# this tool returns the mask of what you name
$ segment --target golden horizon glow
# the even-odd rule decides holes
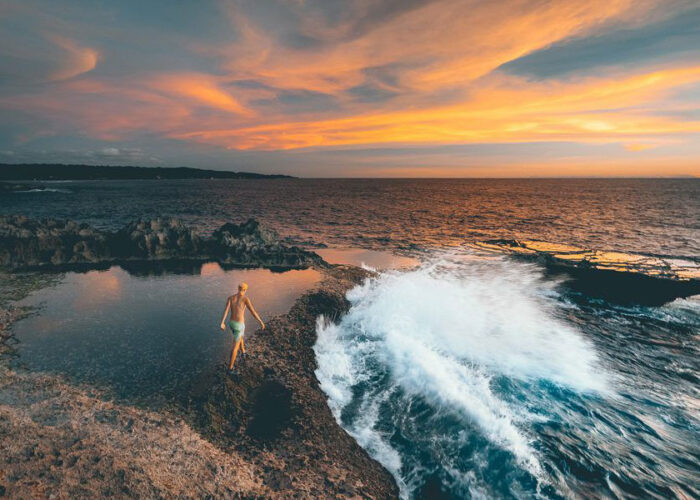
[[[349,2],[337,19],[324,11],[324,5],[280,4],[277,17],[255,3],[215,3],[224,27],[219,38],[168,31],[134,31],[133,49],[125,34],[132,28],[108,30],[103,38],[74,18],[60,21],[16,0],[11,1],[5,15],[23,17],[47,44],[46,69],[19,74],[29,84],[12,86],[0,94],[0,107],[10,116],[30,117],[14,136],[0,143],[0,152],[64,135],[102,145],[103,150],[143,151],[142,140],[167,141],[181,151],[198,151],[224,165],[227,158],[264,158],[266,153],[306,155],[319,164],[336,150],[402,149],[392,157],[372,153],[334,158],[352,163],[352,172],[371,174],[369,163],[375,161],[375,173],[439,176],[459,171],[459,161],[469,160],[465,174],[518,172],[526,177],[540,171],[618,175],[636,169],[659,175],[700,175],[700,108],[692,100],[700,94],[699,50],[690,46],[669,56],[659,52],[628,64],[624,59],[598,62],[587,48],[571,68],[557,75],[557,68],[536,62],[542,54],[563,67],[572,62],[556,54],[591,40],[599,59],[605,59],[596,41],[671,23],[698,10],[684,0],[594,0],[584,3],[574,0],[493,2],[438,0],[416,5],[378,7],[371,3]],[[498,155],[450,158],[448,153],[412,158],[408,149],[498,145],[572,144],[570,155],[561,148],[557,158],[511,155],[497,163]],[[41,60],[24,48],[9,52],[14,59]],[[120,55],[123,45],[133,51],[130,59]],[[156,45],[153,54],[141,56],[139,51]],[[164,153],[164,145],[150,159]],[[164,41],[152,40],[159,32]]]

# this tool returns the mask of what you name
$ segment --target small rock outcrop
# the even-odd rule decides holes
[[[186,226],[178,219],[170,218],[155,218],[157,219],[135,221],[128,224],[111,237],[111,247],[116,255],[128,259],[158,260],[176,258],[195,258],[202,255],[204,248],[204,243],[196,231]]]
[[[308,265],[310,259],[316,263],[320,263],[321,259],[316,255],[294,246],[290,247],[282,244],[277,234],[270,230],[262,228],[256,220],[250,219],[246,222],[238,225],[230,223],[225,224],[214,232],[210,244],[211,254],[218,260],[224,262],[232,262],[242,265],[249,265],[264,262],[283,267],[296,267]]]
[[[493,252],[540,263],[551,273],[567,275],[566,287],[590,296],[601,298],[616,303],[658,306],[679,298],[700,294],[700,267],[697,262],[681,259],[667,259],[648,255],[603,251],[541,241],[500,239],[479,242],[469,246],[479,251]]]
[[[84,223],[52,219],[32,219],[22,216],[0,216],[0,268],[13,269],[75,265],[87,266],[117,262],[131,262],[216,261],[227,266],[299,268],[323,264],[323,260],[316,254],[297,247],[284,245],[275,233],[261,227],[253,218],[242,224],[226,223],[209,238],[203,238],[193,229],[174,218],[160,218],[139,220],[129,223],[117,232],[100,231]]]

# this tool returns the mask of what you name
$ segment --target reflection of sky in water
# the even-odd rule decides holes
[[[355,248],[347,248],[343,249],[335,248],[313,249],[327,262],[334,264],[347,264],[359,266],[364,265],[379,269],[390,269],[410,267],[418,265],[419,261],[410,257],[400,256],[388,252]]]
[[[34,370],[57,372],[78,380],[111,387],[121,397],[166,397],[176,391],[185,390],[199,377],[227,358],[231,347],[231,336],[222,332],[219,327],[226,299],[241,280],[249,283],[249,297],[264,320],[288,311],[298,296],[319,282],[320,274],[313,270],[296,270],[280,273],[259,269],[223,271],[217,264],[204,264],[199,275],[168,275],[144,278],[132,276],[119,267],[80,274],[70,272],[59,285],[36,292],[22,303],[40,306],[40,313],[19,322],[13,327],[18,339],[19,362]],[[247,313],[249,348],[255,349],[254,331],[258,328],[255,320]]]

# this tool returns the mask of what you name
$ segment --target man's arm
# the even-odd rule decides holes
[[[229,312],[231,305],[230,301],[230,297],[228,297],[226,302],[226,306],[220,326],[223,331],[226,327],[225,322],[227,316]]]
[[[266,328],[264,323],[253,306],[250,300],[251,299],[246,298],[246,305],[252,314],[255,318],[260,324],[262,329],[264,330]]]

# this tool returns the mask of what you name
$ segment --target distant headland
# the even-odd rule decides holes
[[[0,164],[0,181],[59,180],[133,180],[156,179],[258,179],[291,178],[292,176],[276,174],[270,175],[256,173],[209,170],[186,167],[175,167],[171,168],[155,167],[121,166],[69,164]]]

